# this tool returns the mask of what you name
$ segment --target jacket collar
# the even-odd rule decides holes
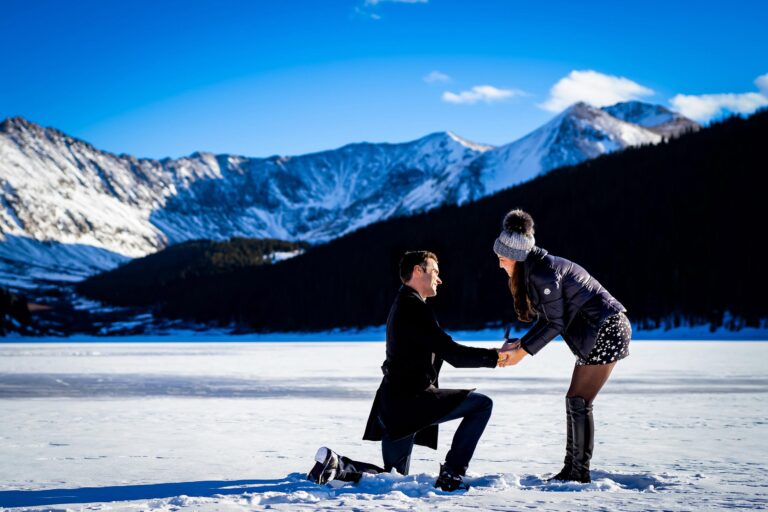
[[[399,291],[399,295],[412,295],[419,299],[420,301],[425,302],[425,301],[417,291],[411,287],[404,284],[400,287]]]
[[[529,253],[527,257],[526,262],[530,260],[537,259],[543,259],[548,253],[548,251],[544,249],[537,246],[534,246]]]
[[[549,253],[546,250],[537,246],[534,246],[529,253],[525,261],[524,260],[525,280],[527,284],[529,281],[530,273],[532,268],[545,257]]]

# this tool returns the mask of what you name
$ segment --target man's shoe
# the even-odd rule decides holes
[[[589,468],[579,467],[573,467],[569,476],[566,480],[580,483],[591,483],[591,477]]]
[[[551,477],[546,480],[547,482],[558,481],[567,481],[571,480],[571,475],[572,469],[570,464],[566,464],[558,473]]]
[[[463,475],[446,464],[442,464],[440,467],[440,473],[434,485],[434,487],[446,492],[453,492],[457,490],[468,490],[469,486],[463,479]]]
[[[327,447],[320,447],[315,456],[316,463],[307,475],[307,479],[315,483],[323,485],[329,481],[335,479],[339,470],[339,456]]]

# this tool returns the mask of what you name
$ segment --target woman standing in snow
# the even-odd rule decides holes
[[[494,243],[494,251],[499,259],[499,265],[507,274],[517,316],[521,321],[528,322],[537,317],[536,324],[521,338],[506,341],[502,350],[511,352],[506,365],[516,364],[526,356],[536,354],[557,335],[561,335],[572,352],[577,357],[569,389],[566,395],[566,454],[562,470],[550,479],[587,483],[591,481],[589,470],[593,449],[594,428],[591,404],[609,377],[617,361],[628,356],[628,348],[632,331],[623,306],[580,266],[563,258],[551,255],[535,245],[533,218],[527,213],[519,209],[510,211],[503,220],[503,230]]]

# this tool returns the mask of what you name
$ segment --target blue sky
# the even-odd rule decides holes
[[[334,148],[352,142],[402,142],[447,129],[476,142],[499,144],[511,142],[549,120],[563,106],[580,99],[598,104],[633,98],[672,107],[705,122],[726,112],[750,112],[768,102],[768,3],[755,1],[705,2],[646,1],[642,2],[521,2],[510,0],[452,0],[184,1],[3,0],[0,23],[4,52],[0,78],[0,118],[18,115],[83,139],[101,149],[144,157],[178,157],[198,150],[251,156],[288,155]]]

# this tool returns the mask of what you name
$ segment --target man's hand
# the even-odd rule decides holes
[[[499,351],[498,367],[503,367],[515,365],[527,355],[527,352],[523,349],[521,347],[519,339],[507,339]]]
[[[500,349],[496,349],[498,355],[497,366],[498,367],[503,367],[508,366],[508,362],[510,354],[508,351],[501,351]]]
[[[498,365],[501,367],[503,367],[515,365],[521,361],[527,354],[525,350],[521,348],[517,348],[512,350],[500,352],[500,361]]]

